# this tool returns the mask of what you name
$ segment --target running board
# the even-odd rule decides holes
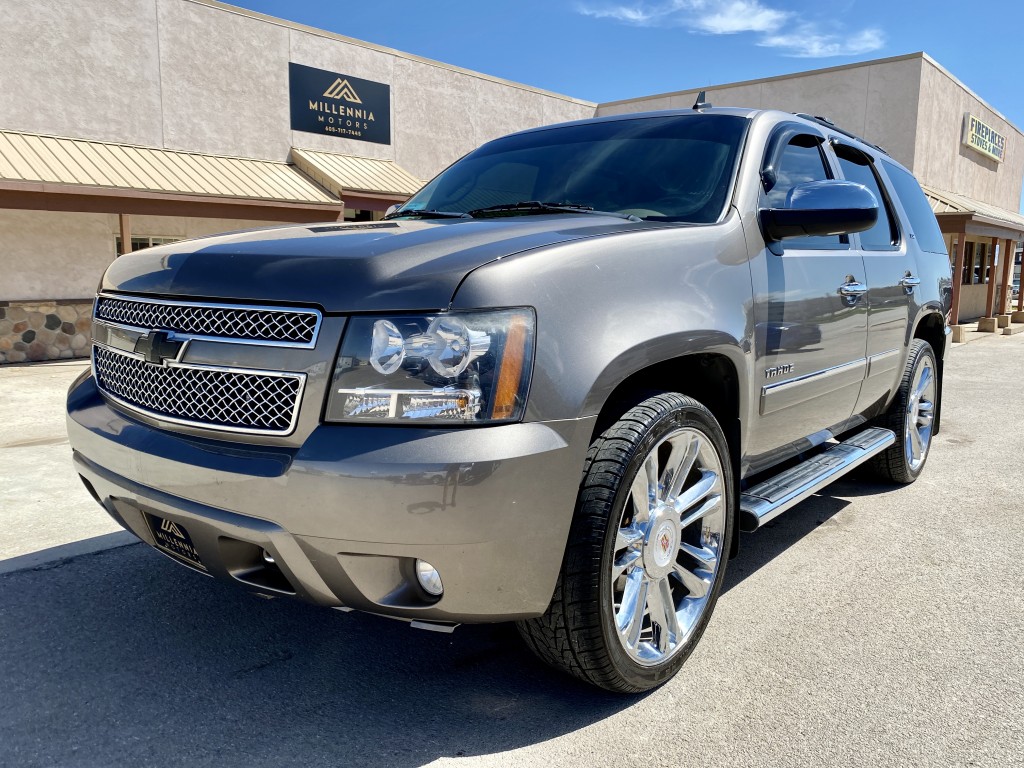
[[[743,531],[754,531],[835,480],[895,443],[897,437],[891,430],[880,428],[869,428],[813,457],[741,493],[740,502],[740,526]]]

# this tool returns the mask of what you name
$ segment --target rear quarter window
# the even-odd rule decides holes
[[[916,179],[908,172],[892,163],[883,160],[882,164],[909,220],[911,230],[920,248],[928,252],[947,254],[947,248],[934,214],[929,203]]]

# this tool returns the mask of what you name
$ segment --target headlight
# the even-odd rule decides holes
[[[336,367],[327,409],[327,420],[351,422],[484,423],[515,421],[522,417],[532,369],[535,320],[530,308],[481,312],[455,312],[426,316],[355,317],[348,322]]]

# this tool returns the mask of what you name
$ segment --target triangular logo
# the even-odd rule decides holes
[[[185,539],[184,535],[179,527],[172,521],[165,519],[161,521],[161,530],[174,536],[180,539]]]
[[[338,78],[324,93],[325,97],[337,99],[343,99],[349,102],[359,104],[363,103],[347,79]]]

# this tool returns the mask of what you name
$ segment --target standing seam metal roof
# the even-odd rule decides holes
[[[344,197],[345,192],[360,192],[405,197],[412,195],[422,187],[424,182],[389,160],[374,159],[305,149],[292,148],[292,158],[298,168],[339,197]]]
[[[923,189],[935,215],[949,214],[978,215],[988,219],[1004,222],[1010,227],[1018,229],[1024,229],[1024,215],[951,192],[942,191],[922,184]]]
[[[280,201],[284,202],[338,205],[341,201],[290,164],[244,158],[212,155],[123,144],[66,138],[0,129],[0,181],[61,184],[139,190],[162,193]]]

